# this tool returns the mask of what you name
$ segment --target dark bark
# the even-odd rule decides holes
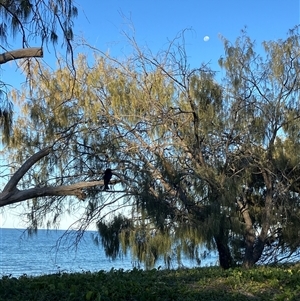
[[[219,256],[219,260],[220,266],[224,269],[228,269],[232,267],[233,265],[233,261],[228,244],[224,241],[218,236],[216,236],[215,239]]]
[[[225,229],[224,229],[222,221],[221,221],[219,229],[219,233],[214,238],[216,243],[219,256],[219,260],[220,266],[224,269],[228,269],[232,267],[233,267],[234,263],[230,250],[228,243],[228,236]]]

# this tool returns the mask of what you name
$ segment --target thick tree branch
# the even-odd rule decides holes
[[[24,190],[19,190],[16,188],[12,191],[8,192],[4,192],[0,194],[0,207],[2,207],[34,198],[38,197],[55,196],[65,196],[70,195],[76,196],[81,199],[85,199],[85,195],[83,189],[97,186],[104,185],[104,183],[101,179],[101,181],[79,182],[74,184],[58,186],[53,186],[37,187]]]
[[[49,146],[32,155],[29,159],[28,158],[25,162],[14,174],[8,182],[0,195],[0,207],[2,207],[30,199],[39,197],[54,196],[76,196],[80,199],[85,199],[85,194],[83,190],[92,187],[99,186],[103,186],[104,184],[103,180],[99,181],[80,182],[68,185],[56,186],[35,187],[30,189],[20,190],[17,187],[18,183],[29,169],[42,158],[47,156],[53,149],[53,146]],[[111,184],[115,184],[117,181],[111,181]]]
[[[18,50],[10,51],[0,54],[0,64],[3,64],[9,61],[23,58],[42,57],[43,57],[43,49],[41,48],[35,47],[33,48],[20,49]]]
[[[27,171],[37,162],[42,158],[48,155],[52,150],[52,146],[49,146],[31,156],[30,158],[26,160],[24,164],[18,169],[6,185],[3,190],[3,193],[8,193],[16,189],[17,184]]]

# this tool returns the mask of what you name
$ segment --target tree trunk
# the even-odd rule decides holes
[[[228,244],[224,243],[219,237],[215,237],[215,241],[217,245],[217,248],[219,256],[219,260],[220,266],[224,269],[228,269],[232,267],[233,265],[233,261]]]
[[[224,269],[228,269],[232,267],[233,267],[233,259],[231,255],[230,249],[228,245],[228,236],[224,229],[224,224],[221,220],[219,232],[214,238],[216,243],[219,256],[219,260],[220,266]]]
[[[244,221],[245,225],[245,254],[243,260],[243,267],[248,268],[252,267],[255,264],[253,256],[255,240],[255,232],[253,228],[253,224],[249,211],[249,207],[245,196],[243,196],[243,201],[239,200],[237,202],[239,209]]]
[[[264,249],[270,227],[270,223],[272,206],[272,197],[273,193],[272,186],[272,180],[271,175],[264,170],[262,170],[262,173],[266,187],[266,192],[265,201],[263,209],[263,221],[261,227],[260,236],[256,237],[253,227],[253,224],[249,212],[248,206],[245,199],[244,204],[247,204],[242,207],[242,203],[238,202],[239,207],[245,223],[246,228],[245,237],[245,241],[246,245],[244,258],[243,263],[244,268],[250,268],[254,266],[256,262],[260,259]]]

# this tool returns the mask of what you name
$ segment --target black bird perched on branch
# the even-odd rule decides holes
[[[103,178],[104,182],[104,190],[109,190],[109,186],[108,185],[112,177],[112,170],[109,168],[105,170]]]

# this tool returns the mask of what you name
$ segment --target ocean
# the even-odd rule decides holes
[[[37,234],[29,236],[24,229],[12,229],[0,228],[0,278],[6,276],[19,277],[23,275],[34,276],[57,273],[63,273],[84,272],[88,271],[93,272],[101,270],[108,271],[112,269],[117,269],[130,270],[135,267],[144,269],[144,266],[133,261],[130,254],[118,258],[113,260],[105,256],[105,253],[101,245],[94,244],[93,237],[97,233],[94,231],[86,231],[77,245],[74,244],[75,232],[70,232],[68,236],[64,235],[66,230],[38,230]],[[201,266],[215,265],[217,261],[216,253],[201,261]],[[184,267],[192,267],[197,266],[196,262],[184,258],[182,261]],[[155,267],[160,267],[165,268],[164,260],[159,260]],[[171,268],[177,268],[177,262],[171,265]]]

